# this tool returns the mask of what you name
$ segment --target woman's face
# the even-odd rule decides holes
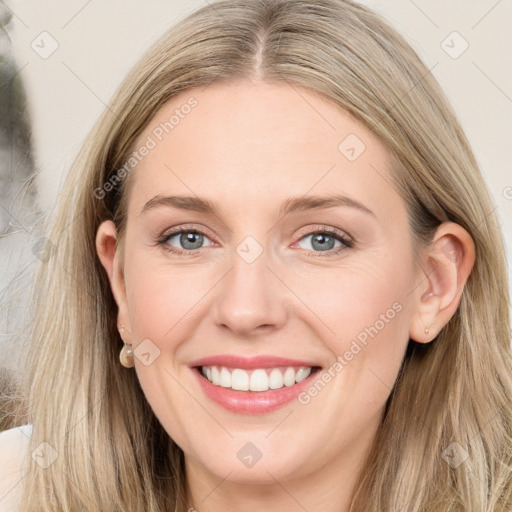
[[[114,263],[120,278],[113,284],[125,341],[134,343],[136,372],[148,401],[166,431],[185,452],[189,469],[238,482],[284,482],[289,478],[307,477],[322,469],[340,473],[341,462],[354,461],[351,471],[371,444],[401,364],[411,332],[410,325],[419,291],[405,204],[392,185],[389,154],[376,137],[341,108],[306,89],[284,84],[259,83],[251,85],[216,85],[185,91],[165,104],[138,139],[137,166],[132,173],[123,261]]]

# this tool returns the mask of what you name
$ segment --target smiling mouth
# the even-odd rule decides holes
[[[223,366],[213,365],[195,367],[200,374],[213,385],[239,391],[265,392],[271,390],[278,390],[284,387],[291,387],[307,378],[312,374],[321,369],[317,366],[305,367],[286,366],[267,368],[257,368],[248,370],[239,368],[231,368]]]

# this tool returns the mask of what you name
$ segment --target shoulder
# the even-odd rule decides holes
[[[22,482],[27,470],[27,451],[32,429],[31,425],[24,425],[24,426],[13,428],[0,433],[0,510],[3,512],[16,512],[19,510],[18,505],[22,489]]]

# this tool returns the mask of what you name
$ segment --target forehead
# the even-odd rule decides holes
[[[144,152],[133,173],[131,206],[139,209],[155,195],[196,195],[221,203],[226,201],[243,206],[274,208],[273,202],[286,197],[309,194],[342,193],[353,196],[376,207],[389,208],[398,197],[391,185],[389,154],[377,137],[338,105],[320,95],[305,88],[285,83],[260,83],[251,84],[213,84],[205,88],[196,88],[184,91],[167,102],[157,113],[139,137],[136,146],[140,154]]]

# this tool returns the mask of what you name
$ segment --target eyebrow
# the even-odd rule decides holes
[[[371,215],[375,217],[374,213],[362,203],[352,198],[342,195],[316,196],[310,196],[291,197],[284,201],[280,209],[280,216],[284,216],[290,213],[319,209],[324,209],[341,206],[354,208]],[[147,201],[141,211],[141,215],[147,211],[159,207],[169,207],[213,215],[218,215],[217,209],[214,203],[208,200],[202,198],[190,196],[167,196],[163,197],[158,195]]]

